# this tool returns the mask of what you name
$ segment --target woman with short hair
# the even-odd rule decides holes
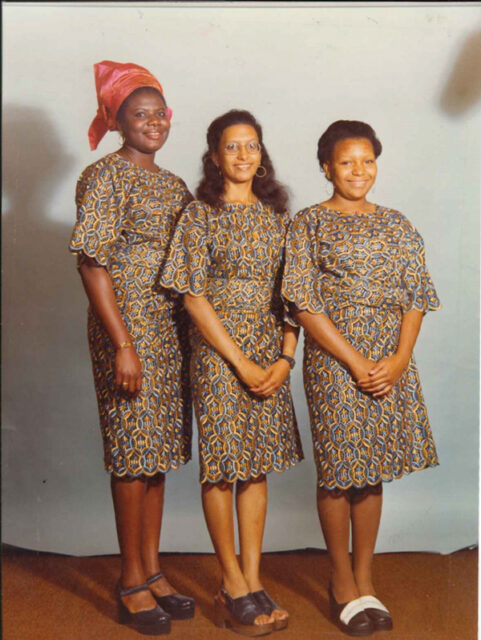
[[[425,264],[423,239],[401,212],[369,202],[367,196],[376,179],[378,157],[383,149],[372,127],[363,122],[342,120],[331,124],[318,141],[318,157],[321,169],[334,188],[329,200],[304,209],[297,214],[288,235],[285,269],[282,292],[293,318],[305,331],[304,376],[318,476],[318,512],[332,567],[332,574],[329,590],[332,614],[342,630],[350,635],[365,636],[377,630],[392,629],[392,619],[387,609],[375,596],[371,568],[382,508],[382,484],[414,471],[436,466],[438,462],[415,361],[412,352],[425,312],[439,308],[440,304]],[[349,553],[349,541],[352,529],[352,562]]]

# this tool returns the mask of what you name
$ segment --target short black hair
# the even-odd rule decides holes
[[[330,125],[324,132],[319,139],[317,149],[317,155],[321,170],[323,170],[323,165],[331,160],[332,154],[336,143],[341,140],[349,138],[366,138],[371,142],[376,159],[382,153],[382,146],[373,128],[368,124],[360,121],[352,120],[338,120]]]

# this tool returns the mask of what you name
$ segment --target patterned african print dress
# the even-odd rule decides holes
[[[180,297],[169,291],[160,289],[157,284],[159,269],[166,256],[176,222],[185,206],[192,198],[183,180],[161,168],[158,173],[141,168],[113,152],[86,168],[78,181],[76,194],[77,218],[69,249],[93,258],[107,269],[111,279],[118,306],[142,364],[143,373],[141,393],[131,400],[115,388],[114,362],[116,351],[100,321],[90,308],[88,315],[88,335],[103,438],[105,469],[119,476],[151,475],[177,467],[191,459],[191,408],[188,381],[189,349],[185,339],[187,318],[182,308]]]
[[[196,200],[186,208],[176,229],[169,257],[162,272],[161,281],[164,286],[173,288],[179,292],[205,296],[212,305],[227,331],[249,359],[264,367],[273,364],[282,352],[284,316],[280,291],[285,239],[289,218],[259,203],[252,205],[225,204],[217,210]],[[288,378],[277,392],[265,399],[252,395],[235,374],[232,368],[202,336],[194,325],[191,329],[192,360],[191,375],[194,406],[199,435],[200,482],[248,480],[273,470],[283,471],[303,458]]]
[[[399,212],[378,206],[374,212],[366,215],[346,215],[319,205],[298,212],[288,235],[285,271],[282,292],[285,299],[299,309],[327,315],[350,344],[366,358],[377,361],[396,352],[403,313],[416,309],[426,311],[439,309],[440,303],[425,265],[423,239],[408,220]],[[358,390],[347,368],[305,333],[304,364],[304,381],[309,411],[319,485],[328,489],[359,488],[398,478],[406,473],[438,465],[438,461],[414,357],[388,396],[377,399]]]

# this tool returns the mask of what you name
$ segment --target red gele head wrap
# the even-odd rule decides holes
[[[133,63],[120,63],[106,60],[93,65],[98,102],[97,113],[89,128],[88,135],[91,150],[95,150],[107,131],[113,131],[117,129],[116,119],[118,111],[123,101],[135,90],[142,87],[150,87],[156,89],[163,95],[163,90],[161,85],[155,77],[146,69]],[[168,108],[168,116],[170,120],[173,112]]]

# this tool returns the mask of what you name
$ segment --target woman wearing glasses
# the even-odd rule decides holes
[[[286,190],[275,180],[272,164],[262,141],[262,129],[250,112],[233,110],[212,121],[207,133],[208,148],[203,157],[203,176],[196,193],[197,198],[184,211],[175,232],[169,258],[162,273],[161,284],[184,294],[184,304],[193,321],[191,377],[199,438],[200,476],[204,514],[222,572],[222,586],[215,599],[216,623],[247,635],[261,635],[287,626],[288,613],[277,606],[264,590],[259,577],[259,570],[267,501],[266,472],[285,470],[303,458],[290,391],[289,375],[297,342],[297,330],[284,323],[280,293],[285,237],[289,221]],[[240,565],[235,553],[233,504],[234,485],[240,544]]]

